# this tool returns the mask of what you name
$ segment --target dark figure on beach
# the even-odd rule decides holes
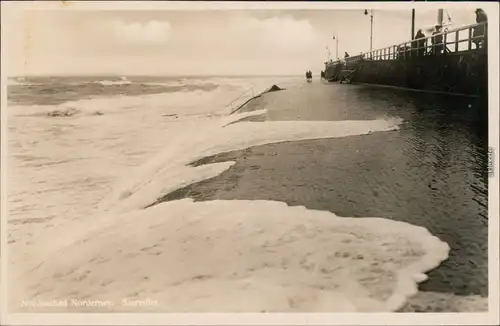
[[[424,35],[421,29],[419,29],[416,34],[414,38],[416,41],[412,42],[412,48],[417,50],[411,51],[413,52],[412,55],[416,53],[418,57],[424,56],[425,52],[425,38],[425,33]]]
[[[443,50],[443,35],[439,35],[442,33],[441,27],[440,25],[436,25],[436,29],[434,33],[432,34],[433,36],[432,40],[433,48],[432,50],[435,55],[441,54]]]
[[[484,39],[481,37],[485,35],[485,30],[486,26],[485,25],[481,25],[474,28],[473,35],[474,38],[473,41],[476,46],[476,48],[479,48],[484,46]],[[487,16],[485,12],[481,9],[479,8],[475,10],[476,18],[476,23],[486,23],[487,21]]]
[[[349,58],[349,55],[346,51],[344,57],[345,58]]]
[[[325,79],[325,72],[323,71],[321,71],[321,78],[324,79]]]

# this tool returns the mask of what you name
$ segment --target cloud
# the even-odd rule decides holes
[[[193,73],[256,73],[260,74],[299,71],[310,69],[316,64],[321,68],[325,55],[325,37],[320,34],[322,28],[315,17],[294,17],[288,12],[267,12],[261,16],[249,11],[245,12],[223,11],[211,13],[175,12],[163,12],[159,15],[123,12],[35,12],[30,19],[30,25],[20,24],[31,30],[30,49],[22,46],[26,42],[25,38],[19,40],[16,51],[24,55],[13,55],[19,59],[14,69],[53,74],[103,73],[160,73]]]
[[[240,18],[232,24],[233,32],[236,36],[254,44],[256,46],[261,46],[278,50],[280,52],[301,52],[306,51],[311,47],[316,46],[320,40],[319,36],[311,25],[308,20],[298,20],[288,16],[276,17],[261,19],[253,17]]]
[[[169,41],[172,30],[171,25],[166,21],[151,21],[144,23],[125,23],[122,21],[116,20],[111,22],[110,26],[111,28],[112,34],[117,42],[131,45],[152,44],[165,44]]]

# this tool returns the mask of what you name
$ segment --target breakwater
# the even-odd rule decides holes
[[[330,81],[346,81],[354,83],[361,83],[387,85],[422,90],[483,97],[487,99],[488,78],[487,27],[485,23],[466,26],[434,35],[379,49],[342,60],[326,63],[325,78]],[[434,38],[441,36],[442,43],[434,42]],[[476,28],[481,28],[482,33],[473,32]]]

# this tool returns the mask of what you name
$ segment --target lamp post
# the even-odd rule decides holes
[[[336,42],[336,57],[337,61],[339,59],[338,54],[338,36],[334,35],[333,38]]]
[[[415,9],[412,9],[412,16],[411,33],[411,38],[409,39],[414,39],[415,35]]]
[[[373,10],[370,10],[370,42],[370,52],[372,51],[372,47],[373,33]],[[367,15],[368,15],[368,11],[366,8],[364,14]]]

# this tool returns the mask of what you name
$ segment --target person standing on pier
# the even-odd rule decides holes
[[[436,29],[434,33],[432,34],[433,36],[432,40],[433,46],[433,54],[435,54],[437,55],[442,53],[443,47],[443,37],[440,24],[435,26]]]
[[[483,24],[484,25],[477,26],[474,28],[473,37],[474,37],[473,41],[477,48],[484,46],[484,39],[481,37],[485,35],[485,30],[486,26]],[[479,8],[475,10],[476,18],[476,23],[480,24],[481,23],[486,23],[487,21],[487,16],[485,12],[481,9]]]
[[[422,31],[423,30],[419,29],[416,34],[414,39],[418,40],[417,41],[413,43],[416,43],[418,57],[424,56],[425,52],[425,36]]]

